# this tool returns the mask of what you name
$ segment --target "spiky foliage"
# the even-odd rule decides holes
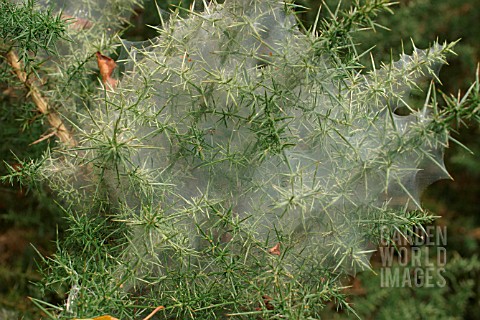
[[[351,32],[372,25],[372,15],[389,8],[386,1],[368,1],[340,17],[336,12],[307,31],[298,26],[290,4],[273,1],[231,0],[223,5],[213,4],[185,19],[177,10],[148,45],[126,48],[125,72],[115,90],[107,85],[96,92],[86,70],[96,49],[110,49],[115,38],[109,33],[111,16],[69,30],[80,43],[69,43],[52,76],[61,84],[51,96],[71,125],[77,146],[63,146],[40,159],[13,169],[5,179],[19,178],[47,184],[57,195],[69,224],[68,237],[60,243],[56,255],[45,260],[45,289],[68,290],[67,304],[47,310],[52,318],[91,317],[105,312],[120,318],[138,318],[148,313],[148,307],[165,306],[163,315],[168,318],[219,318],[229,316],[307,319],[318,317],[327,302],[333,300],[347,308],[339,280],[346,274],[369,268],[368,258],[382,228],[404,231],[434,219],[419,206],[419,194],[428,183],[447,176],[442,157],[448,138],[448,120],[454,116],[478,117],[476,106],[465,101],[451,102],[444,110],[437,107],[433,85],[420,109],[409,101],[409,94],[421,78],[435,78],[437,68],[452,49],[453,44],[434,44],[431,49],[415,51],[366,74],[361,72]],[[400,108],[408,110],[408,116],[398,115]],[[472,87],[473,96],[479,87]]]

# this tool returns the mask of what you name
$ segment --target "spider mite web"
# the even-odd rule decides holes
[[[326,55],[312,56],[307,36],[300,33],[291,13],[275,1],[230,1],[223,5],[211,6],[202,13],[186,19],[172,18],[165,32],[147,46],[126,43],[123,55],[129,70],[122,81],[126,87],[136,85],[140,76],[159,79],[152,87],[152,96],[147,103],[150,113],[156,115],[155,121],[174,126],[180,136],[187,138],[183,145],[167,134],[160,134],[148,139],[148,144],[158,147],[160,151],[140,151],[136,163],[154,170],[162,168],[161,182],[174,182],[174,192],[164,192],[160,198],[174,209],[189,205],[191,199],[201,198],[220,199],[223,208],[230,208],[239,219],[247,218],[243,224],[267,247],[281,241],[292,248],[289,252],[291,263],[301,265],[307,260],[326,267],[341,267],[350,272],[367,267],[371,249],[366,236],[372,227],[368,222],[391,208],[421,209],[419,197],[424,188],[435,181],[448,177],[443,161],[443,137],[435,136],[422,137],[420,132],[429,126],[431,112],[426,108],[411,111],[408,115],[397,115],[397,109],[407,106],[411,84],[433,76],[441,60],[435,57],[443,48],[437,45],[428,50],[415,50],[412,55],[402,55],[399,61],[368,75],[355,74],[351,79],[336,79],[340,74]],[[387,84],[382,95],[367,95],[378,82]],[[207,214],[195,221],[209,229],[215,219]],[[147,136],[152,128],[139,128],[134,136]],[[202,245],[197,236],[190,238],[191,246],[200,249]],[[301,66],[303,59],[315,64],[309,72]],[[413,70],[421,61],[426,66],[405,76],[406,71]]]
[[[95,111],[96,126],[101,118],[106,132],[117,125],[117,141],[136,144],[127,164],[107,176],[110,200],[140,211],[144,198],[128,190],[128,179],[120,177],[141,171],[149,177],[154,193],[148,200],[162,205],[162,215],[175,217],[175,227],[189,249],[200,252],[206,244],[202,239],[202,231],[209,230],[223,242],[241,250],[245,235],[263,248],[272,248],[278,243],[288,251],[282,259],[294,268],[306,265],[344,270],[351,273],[368,268],[372,247],[369,240],[376,222],[393,210],[420,209],[420,193],[432,182],[449,177],[443,163],[444,135],[430,132],[431,112],[427,107],[416,109],[408,105],[411,88],[422,79],[435,78],[435,71],[443,61],[443,46],[435,45],[427,50],[416,50],[410,55],[402,55],[398,61],[369,73],[344,70],[308,35],[301,33],[290,9],[277,1],[230,0],[221,5],[209,5],[204,11],[185,18],[173,14],[157,38],[141,43],[123,41],[122,66],[124,73],[116,92],[111,94],[112,105],[127,106],[107,113],[101,108]],[[227,216],[245,232],[232,233],[230,228],[218,226]],[[407,115],[400,115],[400,108],[412,108]],[[162,251],[160,233],[155,251]]]

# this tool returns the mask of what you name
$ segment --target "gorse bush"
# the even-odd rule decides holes
[[[332,300],[351,311],[342,293],[341,277],[370,268],[369,259],[381,235],[405,232],[435,219],[421,208],[419,195],[428,184],[449,176],[443,164],[443,149],[448,145],[451,120],[478,119],[478,83],[461,99],[444,96],[442,108],[432,81],[420,106],[410,95],[425,80],[435,79],[438,69],[455,45],[433,43],[430,49],[416,50],[369,72],[363,71],[352,35],[359,29],[374,27],[373,17],[382,10],[389,10],[389,1],[367,1],[344,11],[332,11],[328,19],[318,18],[311,29],[305,29],[295,17],[295,4],[266,0],[231,0],[224,3],[206,5],[203,12],[187,12],[180,8],[164,20],[155,38],[134,46],[121,41],[114,33],[119,26],[116,17],[127,13],[135,3],[128,1],[110,1],[96,8],[88,1],[76,7],[62,4],[70,25],[58,45],[59,55],[51,59],[37,76],[50,79],[42,88],[38,82],[21,79],[37,101],[44,101],[47,124],[61,142],[40,157],[10,167],[6,180],[47,186],[53,192],[69,223],[66,238],[59,240],[57,254],[44,260],[43,290],[59,290],[67,296],[65,304],[57,306],[35,301],[52,318],[91,317],[105,313],[128,319],[144,318],[155,306],[165,306],[157,317],[212,319],[230,316],[303,319],[319,317],[324,306]],[[102,74],[103,81],[96,81],[95,52],[113,55],[120,50],[120,74]],[[23,73],[10,45],[7,60],[18,75]],[[102,68],[114,62],[97,53]]]

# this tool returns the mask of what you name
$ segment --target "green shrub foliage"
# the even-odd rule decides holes
[[[52,79],[49,96],[77,141],[75,146],[60,145],[11,172],[5,179],[41,182],[54,191],[69,223],[66,239],[61,239],[56,256],[46,259],[44,289],[64,290],[68,298],[65,304],[50,309],[36,301],[53,318],[90,317],[104,313],[130,319],[143,317],[156,305],[166,306],[161,315],[170,318],[217,319],[226,316],[305,319],[317,316],[328,301],[333,300],[349,309],[341,292],[341,277],[371,268],[368,261],[382,230],[405,231],[434,219],[420,206],[419,195],[428,184],[449,176],[443,164],[443,151],[449,140],[449,124],[452,119],[478,118],[477,86],[462,100],[446,97],[446,107],[439,108],[433,81],[426,89],[421,105],[409,97],[422,81],[434,79],[454,44],[435,44],[424,50],[415,49],[369,72],[363,71],[351,34],[358,29],[372,27],[375,14],[390,7],[388,1],[367,1],[346,12],[334,11],[328,19],[317,19],[311,29],[305,30],[294,15],[295,5],[271,0],[233,0],[206,5],[203,12],[186,12],[179,8],[164,20],[155,38],[137,45],[118,40],[116,18],[130,9],[130,1],[109,1],[96,8],[97,1],[63,6],[68,16],[84,19],[81,28],[75,19],[68,30],[69,42],[59,42],[60,55],[47,64],[45,76]],[[94,80],[95,51],[113,55],[115,47],[121,51],[115,88]]]

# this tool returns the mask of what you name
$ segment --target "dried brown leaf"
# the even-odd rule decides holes
[[[281,254],[280,247],[280,243],[277,243],[276,245],[268,250],[269,253],[273,255],[279,255]]]
[[[117,65],[115,61],[111,58],[107,56],[102,55],[100,52],[96,52],[97,60],[98,65],[103,84],[110,87],[112,89],[116,88],[117,81],[112,76],[113,72],[115,69]]]
[[[109,315],[105,315],[101,316],[92,318],[84,319],[78,319],[76,318],[72,320],[120,320],[117,318],[113,317]],[[146,317],[142,320],[148,320],[152,318],[158,311],[165,309],[165,307],[163,306],[158,306]]]
[[[89,29],[93,26],[93,24],[90,20],[81,18],[78,18],[70,15],[64,14],[62,14],[62,19],[66,20],[67,23],[69,23],[69,27],[77,31]]]
[[[113,317],[109,315],[105,315],[101,316],[93,318],[82,319],[78,319],[76,318],[72,320],[120,320],[117,318]]]

